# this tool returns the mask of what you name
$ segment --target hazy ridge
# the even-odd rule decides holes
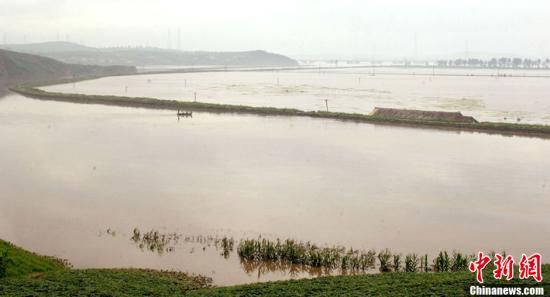
[[[139,66],[162,65],[190,66],[195,65],[260,66],[287,66],[298,65],[297,61],[283,55],[268,52],[261,50],[234,52],[181,51],[179,50],[170,50],[151,47],[132,47],[98,48],[91,47],[69,42],[48,42],[44,43],[3,45],[0,48],[39,55],[55,59],[66,63],[92,65],[116,65]]]
[[[135,67],[123,66],[97,66],[68,64],[50,58],[34,55],[4,50],[0,50],[0,86],[7,85],[19,82],[54,80],[77,77],[107,75],[136,73]]]

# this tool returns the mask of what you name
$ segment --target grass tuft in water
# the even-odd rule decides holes
[[[411,254],[407,254],[405,258],[405,272],[418,272],[418,267],[420,259],[419,258],[417,254],[413,253]]]
[[[398,272],[401,270],[402,262],[402,258],[401,254],[394,254],[393,257],[393,271]]]
[[[447,252],[443,251],[439,253],[439,254],[433,261],[433,267],[435,272],[447,272],[450,270],[451,264],[451,260]]]
[[[379,252],[378,257],[380,265],[379,269],[381,273],[382,272],[391,272],[391,266],[390,261],[392,257],[392,256],[391,252],[387,249],[384,250]]]
[[[374,250],[364,251],[354,250],[350,248],[349,250],[342,247],[320,247],[309,242],[304,242],[288,239],[283,241],[279,239],[273,241],[263,238],[257,239],[245,239],[240,242],[237,249],[237,253],[242,260],[251,261],[258,261],[277,262],[300,265],[311,267],[320,267],[332,269],[338,269],[354,271],[363,271],[375,266],[376,253]]]

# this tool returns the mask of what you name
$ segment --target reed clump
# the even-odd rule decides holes
[[[391,266],[390,262],[392,255],[392,254],[388,249],[382,250],[384,251],[379,252],[378,257],[380,265],[379,269],[381,273],[382,272],[390,272],[391,270]]]
[[[320,247],[309,242],[303,242],[290,239],[284,240],[270,240],[263,238],[257,239],[246,239],[241,241],[238,246],[237,251],[240,258],[249,261],[265,261],[301,265],[311,267],[323,267],[333,269],[351,270],[353,271],[366,270],[375,266],[376,253],[374,250],[366,251],[355,250],[337,246],[333,247]]]
[[[402,261],[401,256],[402,258],[401,254],[394,254],[393,257],[393,271],[397,272],[401,271]]]
[[[433,268],[435,272],[447,272],[466,271],[468,268],[468,264],[474,257],[470,256],[457,252],[453,252],[453,255],[451,257],[446,251],[442,251],[434,260]]]
[[[429,263],[427,254],[420,256],[415,253],[406,254],[404,258],[401,254],[393,253],[388,249],[384,249],[378,252],[374,250],[361,250],[347,249],[341,246],[321,247],[310,242],[305,242],[289,239],[283,240],[279,239],[271,240],[265,238],[245,239],[240,241],[237,248],[237,253],[243,263],[248,267],[261,267],[268,270],[283,267],[287,270],[294,265],[302,266],[308,268],[321,268],[331,270],[338,269],[345,273],[349,272],[353,273],[365,271],[376,267],[381,273],[402,271],[411,273],[422,272],[446,272],[465,271],[473,257],[462,253],[453,252],[452,256],[446,251],[442,251]]]
[[[180,235],[176,233],[162,233],[157,230],[151,230],[147,232],[142,233],[138,228],[134,228],[133,233],[131,240],[142,250],[146,249],[150,251],[155,251],[160,254],[162,254],[165,252],[172,252],[175,250],[175,246],[178,242],[180,238]]]
[[[420,259],[417,254],[413,253],[409,254],[407,254],[405,258],[405,272],[418,272],[418,267],[420,260]]]

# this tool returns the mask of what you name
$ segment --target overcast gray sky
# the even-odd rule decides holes
[[[223,51],[261,49],[284,54],[297,58],[355,58],[362,59],[396,57],[436,57],[465,53],[511,54],[538,57],[550,57],[550,1],[546,0],[376,0],[370,1],[336,0],[284,0],[270,1],[248,0],[206,0],[192,1],[170,0],[0,0],[0,32],[9,43],[39,42],[57,40],[68,40],[94,46],[144,45],[176,48],[179,29],[182,49]]]

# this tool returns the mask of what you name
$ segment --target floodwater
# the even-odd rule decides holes
[[[388,249],[403,253],[427,253],[432,257],[440,250],[467,252],[505,250],[518,258],[523,253],[540,252],[548,263],[550,252],[550,219],[550,140],[543,139],[351,123],[332,120],[289,117],[269,117],[200,113],[178,120],[173,111],[151,110],[42,101],[11,94],[0,99],[0,237],[39,253],[66,258],[78,268],[103,267],[141,267],[179,270],[211,276],[218,285],[316,276],[320,271],[289,270],[241,263],[234,251],[226,260],[212,243],[196,238],[229,236],[235,239],[265,237],[292,238],[329,246],[340,245],[357,249]],[[154,230],[168,234],[179,234],[181,240],[168,243],[171,249],[161,253],[140,248],[131,238],[135,227],[144,232]]]
[[[77,83],[45,87],[44,90],[69,93],[74,92],[92,94],[151,97],[155,98],[205,102],[257,106],[286,107],[308,110],[326,110],[326,99],[329,111],[360,113],[369,114],[374,107],[387,107],[447,111],[460,111],[481,121],[533,123],[550,125],[550,70],[516,70],[401,68],[389,68],[312,69],[291,71],[237,72],[223,72],[144,75],[111,77]]]

